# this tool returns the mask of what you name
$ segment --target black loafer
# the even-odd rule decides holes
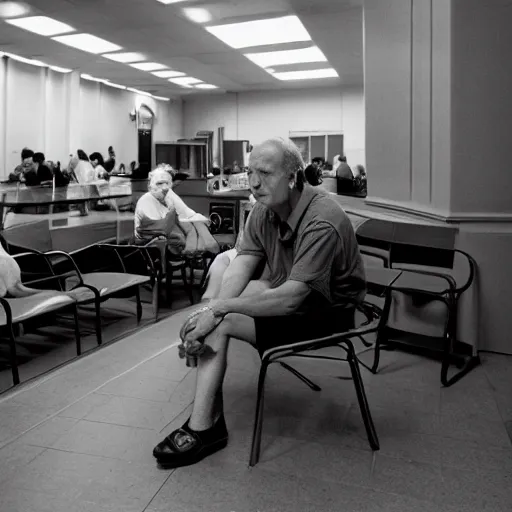
[[[222,415],[211,428],[203,431],[195,431],[189,428],[188,421],[182,427],[174,431],[154,448],[153,454],[159,464],[165,468],[176,468],[195,464],[204,458],[227,446],[228,440],[228,434],[224,416]]]

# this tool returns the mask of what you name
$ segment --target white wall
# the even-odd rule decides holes
[[[107,158],[107,149],[111,144],[115,149],[118,162],[123,162],[127,165],[138,157],[136,124],[129,119],[129,112],[142,103],[147,104],[156,114],[153,132],[153,140],[175,140],[181,136],[182,124],[181,100],[165,102],[110,87],[97,83],[79,79],[76,73],[64,74],[2,58],[0,62],[0,176],[6,177],[20,161],[20,154],[23,147],[44,152],[47,158],[67,165],[70,154],[81,148],[88,154],[98,150]]]
[[[362,90],[348,90],[346,94],[338,88],[233,93],[186,99],[183,104],[183,132],[185,137],[193,137],[198,130],[210,130],[215,132],[220,126],[225,128],[224,139],[249,140],[253,145],[273,136],[289,137],[290,132],[313,131],[323,132],[328,131],[345,132],[345,150],[349,162],[364,163],[364,99]],[[215,138],[213,154],[217,155],[217,143]]]

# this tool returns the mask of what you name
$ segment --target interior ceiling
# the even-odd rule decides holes
[[[46,15],[71,25],[79,32],[88,32],[122,46],[124,51],[136,51],[144,54],[148,59],[220,87],[211,93],[328,86],[333,85],[350,86],[363,84],[363,69],[362,0],[190,0],[174,4],[165,5],[155,0],[29,0],[23,2],[31,7],[31,15]],[[209,25],[237,22],[291,14],[297,14],[313,39],[339,74],[339,78],[293,81],[280,81],[243,56],[242,51],[233,49],[210,34],[200,25],[188,20],[181,10],[185,7],[202,7],[208,10],[213,18]],[[206,93],[200,90],[184,89],[156,76],[104,58],[65,46],[46,37],[37,35],[6,23],[0,20],[0,50],[43,61],[49,64],[78,70],[96,77],[164,96],[171,96]],[[300,48],[309,44],[296,43],[271,47],[243,49],[247,51]],[[298,69],[295,65],[287,67],[281,71]],[[307,64],[299,69],[308,69]],[[317,68],[317,64],[308,66]]]

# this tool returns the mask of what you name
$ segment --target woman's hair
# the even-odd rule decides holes
[[[92,161],[97,160],[99,165],[104,166],[104,162],[105,163],[102,155],[98,152],[93,152],[89,157],[90,161]]]
[[[84,151],[80,149],[78,149],[77,152],[77,156],[79,160],[88,161],[89,161],[89,159]]]
[[[42,164],[45,160],[45,155],[41,152],[35,152],[33,156],[33,161],[36,163]]]
[[[320,169],[314,165],[310,164],[311,165],[308,165],[304,171],[305,178],[308,183],[313,186],[317,186],[321,184],[323,182],[322,181],[321,177],[322,173],[321,169]]]
[[[28,148],[23,148],[21,155],[22,160],[24,160],[26,159],[34,156],[34,152]]]

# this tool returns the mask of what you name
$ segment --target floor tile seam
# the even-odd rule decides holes
[[[129,460],[118,457],[107,456],[105,455],[95,454],[79,451],[68,450],[60,448],[50,447],[46,447],[45,452],[49,452],[50,451],[63,453],[77,455],[83,455],[89,457],[111,461],[119,461],[129,463],[139,467],[143,467],[154,466],[148,462],[138,462],[133,460]]]
[[[0,449],[10,444],[18,439],[25,434],[29,432],[58,416],[63,412],[76,404],[85,398],[93,394],[104,386],[118,378],[125,375],[147,362],[173,348],[177,346],[181,342],[175,342],[167,347],[138,363],[129,369],[122,372],[118,375],[108,380],[96,388],[90,391],[83,396],[57,411],[31,427],[18,434],[1,445]]]
[[[193,401],[192,401],[187,405],[169,421],[159,432],[160,434],[164,432],[177,418],[193,405]]]
[[[142,512],[146,512],[146,511],[165,485],[166,485],[169,480],[176,471],[176,468],[171,470],[170,471],[167,477],[162,484],[151,498],[147,504],[142,511]]]
[[[101,392],[101,390],[97,390],[93,392],[98,395],[110,397],[125,398],[144,401],[144,402],[148,402],[152,404],[170,404],[172,396],[167,400],[156,400],[148,398],[137,397],[128,395],[123,395],[110,392]]]
[[[17,389],[10,392],[8,391],[4,396],[0,396],[0,405],[24,392],[29,391],[39,386],[68,372],[70,367],[75,363],[84,361],[90,356],[94,356],[100,353],[100,349],[111,348],[115,346],[119,343],[128,342],[133,337],[144,334],[144,332],[152,328],[156,325],[172,317],[172,315],[155,324],[151,322],[139,329],[135,328],[126,333],[120,338],[116,338],[108,342],[96,347],[89,353],[84,353],[77,359],[72,360],[68,363],[59,366],[48,373],[38,377],[31,382],[22,385]],[[126,373],[136,368],[142,364],[151,360],[157,357],[171,348],[177,346],[181,342],[177,341],[144,360],[126,371]]]

